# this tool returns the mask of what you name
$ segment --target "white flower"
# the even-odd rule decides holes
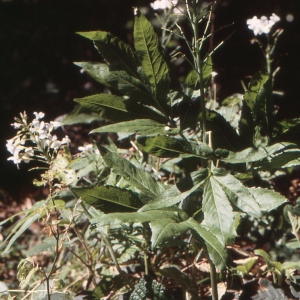
[[[45,115],[45,113],[41,112],[37,113],[39,112],[34,112],[33,114],[35,115],[36,119],[42,119]]]
[[[260,35],[264,33],[267,34],[269,33],[273,25],[279,21],[280,21],[280,19],[277,15],[273,13],[270,17],[269,20],[266,16],[262,16],[259,20],[255,15],[252,19],[248,19],[247,22],[248,28],[254,32],[254,35]]]
[[[67,135],[62,139],[61,143],[63,144],[67,144],[68,145],[71,141]]]
[[[270,15],[270,22],[273,22],[273,25],[278,22],[280,21],[280,17],[278,16],[274,13],[273,12],[271,17]]]
[[[173,7],[177,4],[178,0],[156,0],[155,2],[150,4],[151,6],[154,10],[163,9],[169,9]]]
[[[16,129],[18,129],[24,126],[23,125],[23,124],[15,122],[16,123],[11,124],[11,126],[12,126]]]
[[[27,147],[29,148],[26,148],[24,153],[21,156],[21,160],[25,162],[25,163],[29,163],[30,161],[30,157],[33,156],[34,156],[34,149],[33,151],[32,147]]]
[[[57,136],[55,135],[53,135],[52,139],[52,143],[50,147],[50,148],[57,149],[61,146],[61,143],[58,139],[57,141]]]

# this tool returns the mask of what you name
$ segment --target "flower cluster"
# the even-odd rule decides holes
[[[52,134],[53,130],[61,126],[60,122],[51,121],[50,124],[40,120],[46,115],[42,112],[34,112],[35,118],[29,124],[26,112],[20,114],[21,118],[15,118],[15,123],[11,124],[14,128],[19,130],[16,136],[9,140],[7,140],[6,149],[13,155],[7,159],[10,160],[17,164],[21,163],[22,161],[27,163],[34,158],[50,163],[52,156],[61,146],[70,144],[70,140],[67,135],[60,141],[55,134]]]
[[[254,35],[268,34],[270,31],[273,25],[279,21],[280,21],[280,18],[275,14],[273,12],[269,19],[265,16],[262,16],[259,20],[255,15],[252,19],[248,19],[247,22],[248,28],[254,32]]]
[[[150,4],[153,9],[156,10],[163,9],[161,10],[165,9],[169,9],[177,5],[178,0],[156,0],[155,2]]]

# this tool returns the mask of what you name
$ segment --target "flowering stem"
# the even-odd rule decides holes
[[[201,125],[202,133],[202,140],[205,144],[206,140],[206,113],[205,106],[204,89],[203,78],[202,67],[202,63],[200,51],[202,46],[203,42],[200,43],[199,38],[200,40],[198,25],[197,11],[197,7],[196,0],[192,0],[192,6],[193,10],[192,19],[191,19],[194,35],[194,61],[198,76],[200,88],[200,97],[199,97],[202,115],[202,121]]]

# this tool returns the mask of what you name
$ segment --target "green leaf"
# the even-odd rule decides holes
[[[158,38],[154,31],[152,26],[145,16],[140,13],[140,11],[136,10],[136,13],[134,25],[134,43],[136,51],[140,61],[141,61],[143,70],[148,78],[150,83],[153,88],[156,101],[156,106],[160,111],[164,111],[166,104],[167,99],[167,95],[169,91],[169,86],[170,80],[168,67],[165,61],[163,54],[162,49],[159,44]]]
[[[56,240],[53,235],[52,237],[47,238],[40,243],[37,244],[29,250],[28,250],[26,254],[29,258],[29,256],[33,256],[38,253],[44,252],[48,252],[53,253],[55,250],[56,244]]]
[[[300,118],[296,118],[292,119],[287,119],[276,123],[273,134],[273,140],[277,142],[290,142],[298,144],[300,143]]]
[[[290,262],[285,262],[282,264],[282,268],[283,270],[294,269],[300,270],[300,262],[298,261],[288,261]]]
[[[126,100],[122,97],[112,95],[108,94],[98,94],[73,100],[85,107],[97,113],[102,117],[116,122],[138,119],[150,118],[159,121],[165,122],[165,118],[160,115],[149,108],[142,105],[132,103],[128,100]]]
[[[89,204],[98,209],[104,212],[129,211],[133,211],[138,209],[142,204],[139,199],[134,193],[129,190],[122,189],[114,186],[98,186],[90,188],[83,187],[77,188],[78,187],[70,189],[75,195],[78,199],[80,197]]]
[[[137,140],[142,150],[150,154],[160,157],[165,157],[169,158],[178,157],[179,155],[183,155],[187,154],[191,156],[197,156],[205,158],[211,157],[213,153],[212,149],[203,143],[197,143],[189,142],[185,140],[171,137],[167,136],[158,136],[154,137],[138,136]]]
[[[269,156],[267,161],[263,161],[260,165],[260,170],[269,170],[267,171],[277,170],[281,168],[285,168],[293,166],[298,165],[300,164],[300,150],[298,149],[288,149],[278,154],[272,155],[270,158]]]
[[[273,268],[275,272],[281,274],[283,270],[282,264],[278,262],[272,260],[269,254],[267,254],[264,250],[260,249],[257,249],[253,252],[257,255],[262,256],[265,260],[269,268]]]
[[[138,64],[133,49],[128,45],[116,37],[112,36],[110,33],[102,31],[94,31],[90,32],[78,32],[78,34],[83,36],[93,41],[94,41],[96,47],[105,60],[109,66],[111,70],[122,70],[126,71],[129,75],[137,76],[137,70]]]
[[[167,264],[169,265],[166,265],[156,273],[160,275],[165,277],[170,278],[181,285],[184,289],[185,290],[189,289],[192,285],[190,277],[187,274],[183,273],[177,265],[173,265]]]
[[[145,211],[163,208],[172,206],[182,201],[188,196],[195,191],[200,188],[206,178],[207,178],[208,174],[208,170],[207,169],[203,169],[193,174],[194,179],[193,177],[194,186],[190,189],[189,190],[182,193],[180,191],[175,185],[170,188],[166,190],[155,198],[149,203],[143,206],[139,211]]]
[[[216,267],[217,269],[222,270],[226,267],[227,259],[228,259],[228,255],[225,248],[224,247],[216,237],[207,229],[196,221],[194,219],[190,218],[190,219],[184,222],[192,229],[192,233],[195,238],[196,239],[200,242],[204,242],[205,244],[210,258]]]
[[[243,148],[248,147],[252,147],[254,144],[254,134],[255,132],[254,127],[254,123],[251,109],[249,107],[246,103],[244,99],[241,113],[241,117],[239,123],[239,133],[241,142],[243,146]]]
[[[295,147],[296,145],[295,144],[287,143],[276,143],[278,144],[270,145],[272,146],[253,148],[255,147],[248,148],[240,152],[229,152],[229,154],[226,158],[222,159],[222,161],[234,164],[239,163],[247,163],[259,161],[264,159],[273,154],[277,152],[282,151],[287,148]]]
[[[204,217],[205,223],[211,232],[213,234],[217,237],[222,245],[225,246],[228,241],[233,239],[236,235],[234,224],[234,215],[229,201],[224,191],[220,185],[212,175],[206,181],[204,189],[203,201],[202,208],[204,213]]]
[[[213,178],[221,185],[229,200],[236,206],[243,211],[249,215],[257,218],[261,217],[261,212],[259,206],[247,188],[237,179],[232,175],[228,173],[224,172],[220,174],[220,171],[218,174],[218,169],[213,169]]]
[[[103,126],[94,130],[90,132],[92,133],[107,132],[115,132],[136,133],[142,135],[159,135],[178,134],[180,129],[176,128],[171,128],[169,127],[152,120],[146,119],[139,119],[137,120],[130,121],[124,122],[122,122],[115,124]]]
[[[215,111],[207,109],[206,110],[207,131],[211,131],[212,137],[212,143],[213,149],[221,148],[226,149],[232,151],[236,151],[240,150],[243,145],[241,143],[240,138],[236,131],[224,117]],[[201,113],[199,117],[201,121]]]
[[[98,147],[107,167],[112,168],[114,172],[122,176],[130,184],[134,186],[138,189],[146,196],[150,199],[164,192],[164,187],[157,182],[155,180],[151,175],[151,174],[144,171],[136,167],[126,159],[121,157],[119,154],[112,152],[102,146],[98,145]]]
[[[110,73],[108,65],[103,63],[89,62],[74,62],[74,64],[80,67],[86,72],[95,80],[100,83],[108,87],[110,87],[110,86],[106,80]]]
[[[248,189],[259,205],[261,210],[264,211],[270,211],[276,208],[288,200],[285,197],[276,192],[275,191],[263,188],[250,188]]]
[[[102,215],[92,219],[90,223],[95,223],[99,227],[109,225],[117,225],[123,222],[124,223],[128,222],[129,223],[140,223],[151,222],[157,219],[161,219],[168,218],[178,222],[187,219],[187,215],[182,211],[177,209],[169,210],[156,210],[143,212],[121,213],[113,213]]]
[[[203,63],[202,72],[203,81],[205,86],[210,83],[211,74],[213,70],[213,66],[211,56],[210,56],[206,58]],[[185,80],[185,85],[190,88],[194,90],[198,90],[200,87],[199,81],[199,77],[198,73],[194,68],[187,76]]]
[[[261,129],[263,135],[270,135],[273,120],[272,119],[273,114],[272,93],[272,80],[269,74],[261,72],[257,72],[253,77],[249,84],[248,91],[245,93],[244,98],[245,102],[251,110],[254,121],[254,128],[258,125]]]
[[[47,211],[46,210],[44,206],[45,205],[45,201],[41,201],[36,203],[27,215],[16,224],[12,230],[12,231],[5,240],[4,243],[8,241],[9,240],[8,244],[2,254],[3,255],[9,253],[9,250],[14,243],[20,235],[24,233],[34,222],[41,218],[45,216]]]

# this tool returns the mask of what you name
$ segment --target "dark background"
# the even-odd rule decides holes
[[[91,42],[75,34],[78,31],[107,30],[129,43],[132,39],[130,25],[133,18],[133,7],[149,6],[150,1],[128,0],[92,0],[6,1],[0,3],[0,146],[0,187],[19,199],[23,191],[24,186],[31,187],[33,175],[27,173],[27,165],[21,163],[20,170],[11,162],[5,160],[11,155],[6,151],[5,142],[16,134],[11,125],[14,116],[18,116],[20,111],[26,110],[31,119],[33,111],[42,111],[46,113],[46,120],[49,121],[60,115],[71,111],[74,106],[73,99],[101,91],[102,87],[91,80],[71,62],[78,61],[96,61],[101,59]],[[225,38],[232,35],[221,48],[213,55],[214,68],[218,73],[216,80],[218,84],[218,97],[220,101],[230,94],[243,91],[240,80],[246,80],[259,69],[264,59],[257,44],[249,43],[254,34],[246,27],[246,19],[263,15],[270,16],[273,12],[280,16],[281,20],[276,26],[285,30],[278,42],[275,58],[281,69],[275,80],[275,90],[283,91],[285,96],[276,96],[274,99],[279,108],[278,119],[300,117],[300,101],[299,97],[300,73],[300,0],[221,0],[215,11],[214,25],[216,29],[233,22],[235,24],[214,35],[215,46]],[[285,19],[288,14],[293,15],[294,19],[291,23]],[[149,16],[154,15],[150,10]]]

